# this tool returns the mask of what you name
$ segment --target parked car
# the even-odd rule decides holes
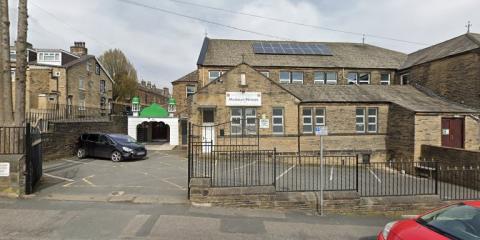
[[[480,201],[468,201],[461,203],[447,206],[410,219],[392,222],[388,223],[378,235],[377,240],[395,240],[399,239],[412,240],[422,239],[437,240],[449,239],[460,240],[480,240]]]
[[[89,133],[80,135],[77,148],[77,158],[84,158],[88,156],[102,158],[108,158],[115,162],[121,161],[125,159],[144,159],[147,155],[147,151],[144,146],[139,143],[133,138],[127,135],[117,134]]]

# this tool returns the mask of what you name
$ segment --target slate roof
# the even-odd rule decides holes
[[[401,68],[404,69],[408,68],[412,66],[424,63],[443,58],[465,52],[470,51],[474,49],[480,48],[480,34],[476,33],[468,33],[443,42],[420,50],[415,52],[408,55],[407,59]]]
[[[195,70],[191,72],[174,81],[172,81],[172,83],[187,82],[198,82],[199,79],[198,74],[198,70]]]
[[[285,84],[284,88],[303,102],[341,103],[394,103],[415,112],[432,112],[451,113],[479,113],[478,110],[471,109],[455,103],[442,99],[438,97],[430,96],[424,93],[412,86],[393,85],[389,86],[375,85],[315,85]]]
[[[252,45],[254,43],[263,42],[260,40],[241,40],[213,39],[205,38],[197,63],[198,65],[207,66],[236,66],[242,62],[242,53],[244,56],[244,61],[248,64],[255,67],[334,67],[357,68],[371,68],[394,69],[400,68],[406,59],[407,55],[399,52],[367,44],[357,43],[325,42],[314,42],[324,44],[333,52],[333,56],[306,55],[284,55],[262,54],[255,54]],[[288,41],[267,41],[271,42],[288,43]]]

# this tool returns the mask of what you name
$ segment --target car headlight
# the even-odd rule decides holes
[[[134,151],[130,148],[126,147],[122,147],[122,150],[126,152],[131,152]]]
[[[382,232],[383,238],[386,240],[387,240],[389,234],[394,225],[398,222],[396,221],[392,221],[394,222],[390,222],[386,224]]]

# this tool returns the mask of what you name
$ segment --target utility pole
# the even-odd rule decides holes
[[[466,29],[467,27],[467,33],[470,33],[470,29],[472,25],[470,21],[468,21],[466,26],[465,24]]]

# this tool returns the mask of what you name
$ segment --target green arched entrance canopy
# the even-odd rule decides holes
[[[139,117],[156,118],[164,118],[168,117],[168,113],[166,109],[155,103],[152,103],[151,105],[141,110]]]

